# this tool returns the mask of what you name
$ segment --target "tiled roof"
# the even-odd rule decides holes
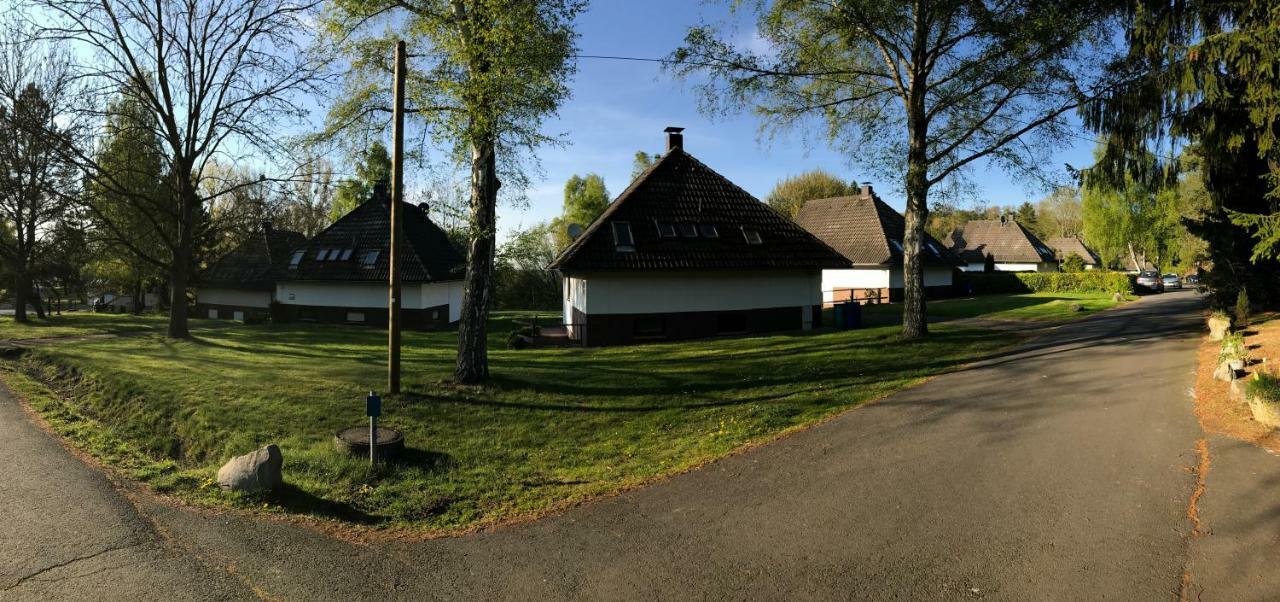
[[[600,270],[745,269],[849,268],[847,259],[802,228],[677,147],[670,151],[633,182],[554,262],[552,268],[569,271]],[[627,224],[634,242],[621,248],[615,242],[614,223]]]
[[[303,253],[297,265],[284,268],[282,278],[288,280],[362,281],[386,281],[389,277],[390,219],[390,202],[385,194],[376,194],[297,249]],[[401,202],[401,218],[405,238],[401,246],[400,276],[403,282],[424,282],[458,280],[464,277],[464,257],[452,244],[445,233],[428,218],[425,208]],[[324,251],[326,259],[317,258]]]
[[[1003,220],[973,220],[966,223],[963,228],[951,233],[946,241],[949,248],[968,264],[983,263],[987,255],[991,255],[997,263],[1027,263],[1056,262],[1056,257],[1051,249],[1014,220],[1007,218]]]
[[[796,219],[797,223],[841,253],[855,265],[900,266],[903,262],[902,242],[905,232],[905,218],[873,194],[810,200],[803,205]],[[955,266],[962,262],[934,238],[926,233],[923,259],[926,264]]]
[[[1084,261],[1086,265],[1101,265],[1100,257],[1091,249],[1086,246],[1079,238],[1073,237],[1059,237],[1050,239],[1047,242],[1048,246],[1055,250],[1061,259],[1065,259],[1072,254],[1080,256]]]
[[[231,286],[238,288],[269,290],[273,288],[277,272],[286,264],[292,250],[306,242],[302,233],[270,228],[268,224],[235,249],[225,255],[210,266],[199,278],[199,283],[205,286]]]

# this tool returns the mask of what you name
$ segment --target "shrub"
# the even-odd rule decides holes
[[[1055,293],[1110,293],[1132,294],[1134,290],[1134,277],[1124,273],[1095,270],[1075,273],[1055,272],[1018,272],[964,273],[960,281],[967,281],[975,294],[1020,293],[1046,292]]]
[[[1219,355],[1219,361],[1243,360],[1247,358],[1247,349],[1245,345],[1244,338],[1241,333],[1233,333],[1223,338],[1221,345]]]
[[[1079,273],[1085,271],[1085,266],[1084,259],[1079,255],[1075,253],[1070,253],[1061,263],[1060,268],[1063,272],[1072,273]]]
[[[1260,370],[1254,373],[1254,377],[1248,380],[1246,387],[1246,394],[1249,399],[1260,401],[1272,404],[1276,404],[1280,403],[1280,378],[1269,372]]]
[[[1243,287],[1238,293],[1234,309],[1237,328],[1248,328],[1249,312],[1249,308],[1250,304],[1248,295],[1246,290]]]

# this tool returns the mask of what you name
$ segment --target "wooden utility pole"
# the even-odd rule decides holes
[[[403,40],[397,42],[395,49],[392,159],[391,174],[390,219],[389,282],[388,348],[388,391],[394,394],[400,392],[401,312],[401,290],[399,252],[401,241],[401,226],[400,205],[404,198],[403,162],[404,158],[404,88],[406,64],[406,46]]]

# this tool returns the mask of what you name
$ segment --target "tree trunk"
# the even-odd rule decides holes
[[[197,193],[188,181],[183,183],[179,227],[178,247],[174,250],[173,262],[170,268],[170,304],[168,334],[170,338],[184,339],[189,338],[187,290],[194,253],[195,206],[199,203]]]
[[[464,292],[459,329],[459,344],[454,376],[458,383],[475,383],[489,379],[489,369],[487,359],[487,321],[494,263],[496,225],[496,202],[499,185],[496,170],[495,145],[491,138],[472,146],[472,228],[464,286]]]
[[[909,122],[910,140],[906,186],[907,197],[903,246],[903,268],[904,284],[902,337],[909,340],[922,338],[928,335],[927,314],[923,281],[923,267],[921,251],[928,214],[927,198],[929,189],[928,176],[928,165],[923,83],[919,82],[912,87],[922,92],[912,94],[909,105]]]
[[[42,320],[47,318],[47,316],[38,287],[33,287],[29,296],[29,301],[33,307],[38,318]]]
[[[27,306],[30,284],[25,269],[19,267],[15,276],[14,289],[14,316],[15,322],[22,323],[28,323]]]
[[[133,308],[133,313],[136,315],[140,315],[145,308],[145,294],[143,288],[143,284],[141,279],[137,279],[134,285]]]

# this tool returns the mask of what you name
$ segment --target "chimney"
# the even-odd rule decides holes
[[[683,137],[682,132],[684,128],[674,126],[670,126],[664,129],[667,135],[667,152],[678,149],[683,149]]]
[[[428,216],[430,209],[430,204],[427,202],[419,202],[417,205],[418,208],[424,216]]]
[[[871,182],[865,181],[861,183],[860,189],[861,195],[868,198],[873,196],[874,194]]]

